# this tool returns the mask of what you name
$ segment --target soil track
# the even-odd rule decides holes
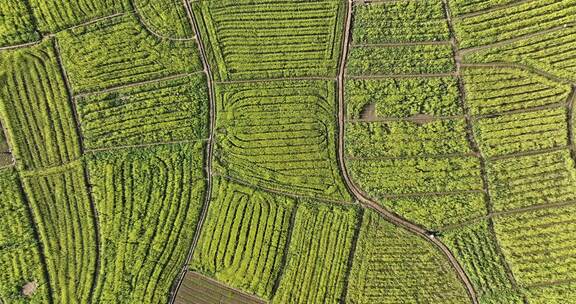
[[[407,230],[416,234],[432,243],[445,255],[463,283],[468,293],[471,300],[474,304],[478,303],[475,291],[467,275],[450,250],[439,240],[431,233],[419,226],[387,210],[367,197],[354,185],[347,172],[346,165],[344,161],[344,129],[345,125],[344,84],[345,68],[349,47],[353,0],[347,0],[347,11],[345,23],[345,29],[342,52],[339,64],[339,70],[337,79],[338,93],[338,143],[337,150],[338,160],[344,180],[349,190],[359,201],[363,207],[369,208],[375,211],[388,221]]]
[[[194,16],[188,0],[183,0],[183,4],[185,8],[187,16],[195,34],[196,40],[200,53],[201,58],[207,78],[207,84],[209,95],[209,136],[206,148],[205,160],[206,188],[205,199],[190,248],[180,276],[174,283],[171,293],[169,303],[174,304],[177,295],[188,269],[195,248],[198,242],[203,225],[211,199],[212,185],[212,161],[214,141],[214,134],[216,113],[215,94],[212,74],[204,45],[201,36],[198,24]]]

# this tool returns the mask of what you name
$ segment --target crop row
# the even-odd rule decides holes
[[[216,79],[221,80],[255,79],[312,76],[335,76],[339,54],[342,23],[343,5],[342,1],[334,0],[309,1],[291,0],[274,1],[273,6],[270,1],[262,0],[255,1],[241,0],[232,2],[227,1],[200,1],[193,4],[194,13],[201,29]]]
[[[522,304],[522,298],[518,291],[514,289],[514,286],[507,272],[505,257],[501,254],[496,236],[491,232],[488,221],[483,221],[452,231],[443,234],[442,239],[452,251],[463,267],[475,288],[479,298],[480,303],[509,304]]]
[[[202,172],[202,161],[203,143],[160,146],[151,148],[97,153],[89,155],[88,160],[94,199],[100,222],[100,265],[96,287],[92,302],[97,303],[109,302],[122,303],[159,303],[168,301],[170,288],[185,262],[204,198],[206,184]]]
[[[447,116],[463,114],[459,99],[460,95],[456,79],[451,77],[440,77],[436,78],[409,78],[363,79],[350,79],[345,82],[345,98],[347,117],[353,119],[371,118],[372,117],[363,117],[362,113],[370,104],[376,108],[372,118],[380,118],[392,117],[407,118],[415,115],[422,114],[437,116]]]
[[[31,207],[41,246],[43,250],[53,300],[57,303],[85,303],[89,301],[90,290],[93,283],[96,261],[97,247],[95,221],[90,205],[90,200],[82,164],[77,161],[66,166],[31,176],[23,177],[23,187]]]
[[[495,218],[495,229],[503,251],[518,282],[521,286],[526,287],[533,285],[540,285],[555,282],[574,281],[576,272],[576,250],[574,245],[576,241],[575,235],[576,231],[575,206],[544,209],[515,215]]]
[[[354,7],[353,33],[352,34],[354,44],[368,44],[433,41],[449,40],[449,34],[448,25],[446,20],[443,6],[441,1],[394,1],[392,2],[384,2],[365,5],[358,5]]]
[[[316,202],[300,202],[297,208],[286,261],[276,293],[270,303],[337,303],[341,299],[345,285],[345,275],[352,246],[352,240],[357,226],[358,216],[357,208],[322,205]]]
[[[406,45],[404,46],[385,46],[387,47],[374,46],[354,47],[350,51],[347,68],[347,73],[351,76],[374,75],[415,74],[425,74],[448,73],[455,71],[455,64],[451,45]]]
[[[199,139],[208,138],[207,122],[208,118],[207,94],[205,76],[193,75],[177,79],[164,81],[97,94],[77,98],[78,109],[85,145],[87,149],[110,147],[121,145],[131,145]]]
[[[576,63],[576,26],[572,25],[559,28],[553,31],[532,36],[510,43],[465,54],[463,58],[465,62],[479,62],[483,63],[498,62],[508,62],[525,65],[530,67],[535,68],[572,81],[576,81],[575,71]],[[573,3],[572,7],[576,7]]]
[[[47,41],[33,48],[6,52],[0,55],[0,62],[5,76],[0,81],[2,85],[0,92],[0,112],[12,146],[13,153],[21,169],[30,170],[61,165],[80,158],[79,141],[71,105],[53,45],[53,41]]]
[[[558,108],[524,113],[505,115],[477,120],[474,124],[476,137],[482,151],[488,157],[492,156],[512,154],[520,152],[535,151],[563,147],[567,145],[568,141],[567,116],[565,108]]]
[[[169,41],[163,40],[143,30],[141,24],[131,15],[126,15],[108,19],[99,22],[58,33],[58,37],[62,52],[63,61],[68,73],[72,87],[75,93],[82,93],[96,91],[112,87],[131,84],[164,77],[195,72],[202,69],[198,52],[194,41]]]
[[[184,39],[193,37],[194,35],[191,27],[182,1],[176,0],[134,0],[133,5],[139,15],[143,19],[142,21],[146,27],[150,27],[150,30],[163,37],[175,39]]]
[[[506,8],[491,11],[475,16],[458,20],[455,24],[456,35],[460,42],[460,46],[463,48],[489,44],[519,37],[519,36],[532,34],[567,24],[574,21],[574,16],[576,13],[576,0],[541,0],[539,1],[530,1]]]
[[[50,0],[28,0],[38,26],[39,31],[43,33],[53,33],[90,20],[111,15],[125,10],[130,7],[127,0],[78,0],[72,1]]]
[[[222,282],[232,286],[268,299],[272,296],[274,285],[280,274],[285,247],[289,239],[290,220],[295,209],[295,201],[285,197],[270,194],[220,179],[214,180],[212,200],[210,206],[194,256],[191,269],[210,275]]]
[[[448,0],[452,13],[457,16],[465,14],[472,14],[470,13],[478,14],[484,11],[494,9],[500,6],[512,4],[517,0],[483,0],[479,1],[459,0]]]
[[[32,15],[25,2],[20,0],[4,0],[0,5],[0,12],[2,12],[2,16],[0,19],[0,46],[15,45],[36,40],[39,38],[33,20]]]
[[[341,200],[349,198],[338,171],[335,152],[335,95],[333,82],[325,81],[277,81],[265,83],[235,84],[216,86],[217,99],[216,148],[217,171],[259,186],[310,196]]]
[[[264,304],[265,302],[232,289],[228,286],[200,274],[193,272],[187,272],[180,287],[174,303],[179,304],[187,304],[191,303],[198,304],[211,304],[215,303],[224,304]]]
[[[42,261],[40,247],[34,229],[34,225],[29,213],[28,207],[19,186],[19,182],[14,170],[4,168],[0,173],[0,214],[2,218],[0,222],[0,270],[0,300],[4,303],[19,303],[27,300],[34,303],[47,303],[51,297],[45,274],[45,267]],[[31,297],[27,299],[22,295],[22,289],[26,283],[36,284],[37,289]]]
[[[380,215],[368,210],[364,215],[350,277],[346,302],[362,304],[375,303],[391,304],[400,303],[442,303],[451,304],[470,303],[463,285],[458,279],[455,272],[440,251],[427,241],[385,221]]]
[[[501,113],[509,111],[529,109],[534,107],[545,106],[565,102],[571,90],[570,86],[562,84],[523,69],[504,67],[497,67],[488,68],[473,67],[464,69],[463,77],[466,90],[466,100],[470,108],[472,115],[483,115]]]
[[[487,173],[492,192],[494,210],[507,210],[541,204],[558,203],[574,200],[576,196],[576,171],[573,160],[567,149],[559,151],[499,160],[488,162]]]

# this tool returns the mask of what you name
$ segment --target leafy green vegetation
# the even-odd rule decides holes
[[[79,140],[68,94],[52,41],[49,40],[31,48],[4,52],[0,53],[0,65],[2,69],[0,73],[0,114],[11,143],[12,151],[19,168],[25,170],[31,170],[61,165],[76,160],[80,158]]]
[[[191,269],[210,275],[222,282],[268,299],[273,295],[273,287],[280,274],[285,247],[289,241],[289,229],[291,229],[291,219],[295,210],[295,200],[278,195],[274,195],[230,182],[223,179],[216,179],[213,188],[212,201],[193,260]]]
[[[348,119],[355,119],[362,118],[362,112],[368,105],[373,104],[375,108],[375,117],[379,118],[394,117],[405,118],[419,114],[424,114],[438,116],[462,115],[462,109],[460,105],[458,88],[456,79],[451,77],[440,77],[438,78],[398,78],[376,79],[350,79],[346,81],[345,96],[346,111]]]
[[[194,36],[192,29],[188,21],[185,9],[182,1],[178,0],[133,0],[133,5],[146,27],[150,27],[149,30],[163,37],[174,39],[181,39],[190,38]]]
[[[223,1],[204,1],[192,2],[194,11],[202,32],[216,79],[223,80],[256,79],[313,76],[336,76],[337,58],[340,54],[340,43],[343,25],[344,2],[337,0],[304,1],[296,0],[277,0],[273,2],[266,0],[225,0]]]
[[[3,0],[0,4],[0,46],[16,45],[19,44],[34,41],[39,39],[31,12],[27,6],[25,1],[17,0]]]
[[[470,302],[463,285],[458,279],[454,271],[440,251],[427,241],[387,222],[376,213],[372,211],[365,211],[349,281],[346,302],[358,304],[381,303],[385,304],[408,303],[441,303],[446,304]]]
[[[196,72],[202,69],[194,41],[170,41],[162,40],[145,31],[134,17],[129,15],[125,15],[58,33],[58,37],[62,52],[63,62],[67,70],[74,93],[92,92],[112,87],[131,84],[171,76]]]
[[[169,291],[175,278],[179,274],[186,259],[195,230],[196,224],[204,198],[206,184],[202,172],[202,153],[204,144],[191,144],[169,145],[138,149],[109,152],[100,152],[90,155],[88,160],[94,199],[99,214],[101,242],[100,248],[101,256],[98,280],[92,302],[97,303],[113,302],[118,303],[162,303],[168,301]]]
[[[208,95],[205,77],[200,75],[192,75],[186,77],[137,86],[104,93],[85,96],[77,99],[78,110],[84,137],[84,143],[88,149],[111,147],[122,145],[148,144],[160,142],[169,142],[187,140],[204,139],[208,137],[207,123],[208,117]]]
[[[354,76],[369,75],[381,75],[408,74],[425,74],[448,73],[455,71],[455,66],[452,49],[450,45],[406,45],[402,46],[366,46],[359,48],[351,48],[347,68],[348,75]]]
[[[462,228],[444,233],[442,238],[450,249],[454,252],[459,261],[463,266],[475,287],[481,304],[519,304],[523,303],[521,295],[514,288],[507,272],[504,258],[499,251],[499,245],[494,234],[490,230],[489,225],[487,221],[482,221]]]
[[[333,83],[328,81],[275,81],[266,83],[248,83],[220,85],[216,87],[217,109],[215,166],[218,173],[242,180],[251,184],[306,196],[336,200],[351,200],[339,173],[336,158],[336,146],[335,95]]]
[[[290,244],[287,253],[286,263],[283,269],[277,292],[270,303],[337,303],[342,296],[345,285],[345,276],[353,238],[357,224],[359,215],[355,207],[342,207],[325,205],[314,202],[303,202],[298,205],[292,229]]]
[[[404,42],[427,41],[444,41],[449,39],[448,25],[445,18],[444,9],[441,1],[424,0],[426,1],[397,1],[383,2],[365,5],[358,5],[354,7],[354,23],[352,36],[354,44],[370,44]]]
[[[41,33],[55,33],[61,30],[86,22],[99,18],[105,17],[125,11],[130,7],[129,0],[76,0],[72,1],[52,0],[27,0],[31,6],[35,19],[38,23],[38,28]]]
[[[18,177],[13,169],[2,169],[0,173],[0,212],[1,216],[0,227],[0,270],[0,301],[4,303],[47,303],[50,298],[50,289],[47,283],[44,265],[42,259],[41,249],[35,234],[34,227],[26,202],[20,187]],[[21,288],[28,283],[35,283],[38,287],[34,294],[29,297],[23,296]]]

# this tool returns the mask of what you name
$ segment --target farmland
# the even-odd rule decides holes
[[[0,9],[0,304],[15,303],[180,303],[283,303],[575,304],[576,126],[576,0],[312,0],[4,0]]]

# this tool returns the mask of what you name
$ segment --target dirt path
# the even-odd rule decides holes
[[[344,158],[344,131],[345,125],[344,84],[345,68],[349,47],[353,0],[348,0],[345,31],[342,52],[339,64],[339,70],[337,82],[338,88],[338,148],[337,150],[338,160],[345,183],[354,196],[359,200],[362,206],[374,210],[387,220],[392,223],[416,234],[434,244],[445,255],[463,283],[468,293],[471,300],[474,304],[478,303],[475,291],[468,277],[461,266],[452,253],[441,241],[424,229],[417,225],[406,220],[387,210],[375,202],[366,197],[353,183],[348,175]]]
[[[176,296],[185,276],[200,236],[201,232],[211,200],[212,184],[212,163],[214,140],[214,136],[216,113],[215,92],[214,90],[213,77],[203,42],[201,38],[201,33],[197,22],[194,16],[188,0],[182,0],[190,23],[194,31],[201,58],[204,68],[204,72],[207,77],[207,84],[209,95],[209,136],[206,148],[205,160],[206,188],[205,199],[189,251],[180,276],[174,283],[171,293],[169,304],[175,304]]]
[[[576,85],[573,85],[571,94],[569,95],[567,105],[566,103],[567,111],[567,123],[568,145],[570,150],[571,156],[574,162],[574,166],[576,167],[576,148],[574,127],[574,119],[576,119],[574,112],[574,103],[576,99]]]

